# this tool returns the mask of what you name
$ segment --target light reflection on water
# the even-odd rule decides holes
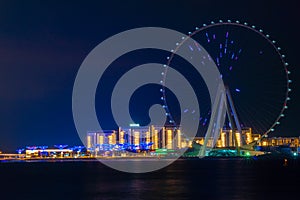
[[[298,191],[298,184],[294,182],[296,177],[300,177],[299,167],[300,163],[297,161],[290,162],[289,166],[283,166],[282,160],[267,160],[261,161],[237,160],[226,160],[219,159],[215,160],[180,160],[169,166],[159,171],[143,174],[129,174],[111,169],[98,162],[22,163],[0,163],[1,191],[1,199],[17,199],[22,198],[27,199],[31,198],[36,199],[133,199],[240,199],[273,199],[292,197],[296,198]]]

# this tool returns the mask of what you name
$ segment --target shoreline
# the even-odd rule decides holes
[[[53,162],[51,163],[58,162],[99,162],[104,161],[102,162],[113,161],[111,162],[117,161],[115,162],[122,161],[130,161],[134,162],[145,161],[168,161],[175,160],[173,161],[179,160],[177,161],[192,160],[245,160],[249,159],[254,160],[269,160],[269,159],[273,160],[292,159],[296,160],[300,158],[298,157],[278,156],[258,156],[242,157],[236,156],[228,157],[230,156],[224,157],[217,157],[207,156],[202,158],[198,157],[180,157],[176,159],[176,157],[115,157],[87,158],[24,158],[20,158],[18,159],[14,158],[0,159],[0,163],[31,163],[40,162],[38,163],[47,162]]]

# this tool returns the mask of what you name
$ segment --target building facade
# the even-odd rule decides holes
[[[114,131],[88,132],[87,135],[86,142],[87,148],[92,149],[105,144],[125,146],[130,149],[147,149],[151,150],[162,149],[179,149],[183,148],[183,144],[182,135],[180,128],[174,127],[168,127],[156,126],[152,125],[150,126],[144,127],[137,125],[132,125],[132,126],[124,128],[119,127],[118,131]]]
[[[86,146],[88,149],[95,148],[100,145],[116,145],[117,143],[117,132],[113,130],[108,130],[110,131],[92,132],[88,132],[87,135],[86,142]]]

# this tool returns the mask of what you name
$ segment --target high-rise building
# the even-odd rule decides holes
[[[149,144],[151,141],[150,130],[150,126],[147,132],[146,130],[145,136],[145,140],[146,144]]]
[[[122,128],[120,126],[119,129],[118,134],[119,132],[118,143],[121,144],[125,144],[125,134],[124,130],[120,129]]]
[[[140,135],[141,133],[137,130],[132,131],[133,133],[133,144],[135,145],[139,145],[140,143]]]
[[[221,131],[219,140],[217,142],[216,146],[219,147],[230,147],[241,146],[244,144],[248,144],[252,142],[253,142],[252,129],[250,128],[242,128],[242,133],[235,131],[235,133],[233,133],[232,129],[222,129]]]
[[[151,125],[150,128],[150,134],[151,138],[150,140],[153,144],[151,145],[151,149],[154,150],[159,148],[159,129],[153,125]]]
[[[105,144],[105,134],[103,133],[97,133],[97,139],[98,137],[97,144],[101,145]]]
[[[124,145],[126,142],[126,144],[138,146],[141,145],[146,145],[150,143],[151,143],[151,127],[144,127],[140,126],[137,124],[130,124],[132,125],[128,128],[119,128],[119,144],[121,141]]]
[[[99,145],[108,144],[116,144],[116,131],[112,130],[113,131],[107,131],[89,132],[87,134],[87,140],[86,142],[87,148],[94,148]]]
[[[248,128],[250,129],[245,129],[244,132],[245,136],[246,144],[248,144],[252,142],[253,142],[252,128]]]
[[[106,133],[107,138],[107,142],[105,143],[113,145],[117,144],[116,139],[116,131],[111,131],[110,133]]]
[[[176,129],[176,148],[180,149],[183,147],[181,146],[182,142],[181,131],[180,129]]]
[[[95,132],[88,132],[87,136],[86,141],[87,148],[91,148],[95,146],[97,142],[97,133]]]
[[[169,149],[173,149],[173,134],[174,134],[173,130],[169,129],[167,129],[166,132],[166,148]]]

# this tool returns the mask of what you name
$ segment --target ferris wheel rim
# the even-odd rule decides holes
[[[228,20],[226,21],[220,20],[217,22],[211,21],[210,24],[203,24],[199,29],[197,26],[193,32],[188,32],[187,37],[181,37],[182,41],[176,43],[176,48],[171,50],[171,55],[167,57],[167,64],[164,65],[165,70],[163,74],[163,80],[161,92],[162,92],[162,98],[166,112],[169,117],[171,123],[176,127],[176,123],[171,115],[167,105],[165,89],[165,85],[164,85],[166,78],[167,71],[174,56],[178,50],[182,45],[187,40],[198,33],[203,31],[212,27],[229,25],[232,26],[237,26],[245,28],[254,32],[261,36],[272,46],[276,53],[279,57],[283,67],[285,75],[286,82],[284,98],[283,104],[278,116],[275,119],[274,123],[263,133],[262,132],[262,137],[267,136],[269,133],[274,131],[276,126],[280,124],[280,119],[284,117],[285,110],[288,110],[287,104],[290,99],[289,94],[291,92],[290,83],[292,82],[289,76],[290,72],[288,68],[289,64],[286,62],[285,55],[280,52],[281,48],[276,45],[276,41],[270,39],[270,34],[265,34],[263,30],[258,28],[254,25],[250,25],[246,22],[242,23],[236,19],[236,21]]]

